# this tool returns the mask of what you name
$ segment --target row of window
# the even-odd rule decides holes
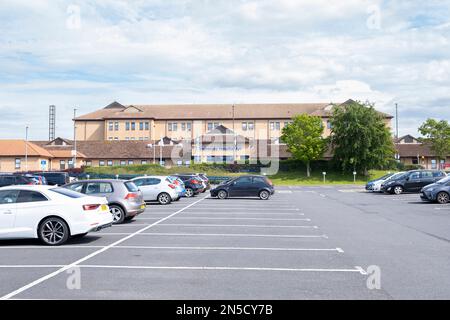
[[[129,140],[134,141],[132,140],[137,140],[141,141],[148,140],[151,138],[147,136],[145,137],[125,137],[125,140]],[[108,137],[108,140],[113,140],[118,141],[119,139],[119,137]]]
[[[192,129],[192,123],[190,122],[182,122],[180,123],[181,129],[181,131],[191,131]],[[178,123],[176,122],[169,122],[168,121],[167,126],[168,131],[178,131]]]
[[[134,160],[122,160],[118,162],[114,163],[114,161],[112,160],[100,160],[99,162],[99,166],[109,166],[119,165],[121,166],[132,165],[136,164]],[[186,165],[184,166],[189,166],[191,162],[190,160],[187,160],[183,162],[182,160],[178,160],[176,164],[178,165],[176,166],[181,166]],[[146,160],[142,160],[141,159],[140,164],[144,165],[150,163]],[[160,164],[160,165],[164,166],[166,161],[162,160],[161,159]],[[87,163],[86,161],[86,166],[91,166],[93,162],[89,161]]]
[[[125,121],[125,130],[128,131],[134,131],[138,128],[139,131],[148,131],[149,129],[149,122],[136,122],[132,121],[132,122],[127,121],[126,123]],[[109,121],[108,124],[108,130],[111,131],[119,131],[120,127],[120,123],[118,122]]]

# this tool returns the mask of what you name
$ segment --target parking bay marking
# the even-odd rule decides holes
[[[236,250],[253,251],[328,251],[341,253],[345,252],[340,248],[291,248],[269,247],[206,247],[184,246],[143,246],[126,245],[122,246],[116,246],[111,249],[146,249],[185,250],[217,250],[232,251]],[[106,246],[84,245],[74,245],[72,246],[20,246],[4,247],[0,249],[25,249],[56,250],[60,249],[61,250],[74,248],[78,249],[83,248],[102,248]],[[5,266],[0,265],[0,268]]]
[[[323,234],[324,235],[287,235],[265,234],[238,234],[234,233],[228,234],[206,233],[140,233],[135,235],[146,236],[210,236],[215,237],[213,236],[224,237],[261,237],[284,238],[321,238],[328,239],[328,236]],[[131,233],[102,233],[102,236],[107,236],[128,235]]]
[[[154,223],[147,226],[133,233],[129,234],[125,237],[116,241],[111,244],[88,255],[84,257],[79,259],[74,262],[59,269],[28,284],[20,288],[1,297],[0,296],[0,300],[4,300],[9,299],[33,287],[66,271],[99,254],[104,252],[113,247],[135,236],[140,234],[154,226],[166,220],[192,206],[204,200],[207,196],[196,201],[191,203],[185,207],[159,220]]]
[[[187,266],[137,266],[115,265],[84,265],[80,264],[76,266],[81,268],[102,269],[120,269],[163,270],[198,270],[227,271],[263,271],[286,272],[349,272],[358,273],[364,275],[368,274],[360,267],[356,265],[353,269],[321,268],[278,268],[256,267],[215,267],[201,266],[197,267]],[[13,265],[9,266],[2,266],[2,268],[56,268],[65,267],[62,265]]]

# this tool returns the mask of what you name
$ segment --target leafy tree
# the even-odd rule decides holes
[[[430,144],[431,148],[435,153],[439,160],[444,159],[450,154],[450,125],[447,120],[438,121],[434,119],[429,118],[420,126],[418,130],[424,137],[420,138],[421,141]]]
[[[324,153],[326,144],[325,140],[322,136],[324,130],[321,118],[316,116],[312,116],[305,114],[304,114],[293,117],[293,122],[283,128],[282,133],[281,140],[286,143],[290,152],[294,158],[305,163],[307,171],[307,176],[310,177],[311,170],[310,165],[311,161],[320,159]]]
[[[361,103],[350,100],[342,105],[334,106],[332,116],[330,120],[332,129],[331,130],[330,142],[334,152],[334,160],[338,162],[343,170],[353,170],[368,175],[368,170],[384,166],[388,164],[389,160],[393,157],[395,150],[389,129],[386,125],[381,114],[374,109],[373,104],[367,103]]]

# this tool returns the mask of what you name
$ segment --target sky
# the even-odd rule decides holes
[[[399,133],[417,135],[417,129],[427,117],[450,120],[450,1],[432,0],[428,1],[326,0],[192,0],[83,0],[0,0],[0,139],[25,138],[25,127],[29,125],[29,138],[33,140],[48,140],[48,105],[56,105],[56,136],[71,138],[73,109],[80,115],[102,108],[115,100],[123,104],[223,103],[342,102],[348,99],[373,102],[378,110],[394,115],[396,102],[399,107]]]

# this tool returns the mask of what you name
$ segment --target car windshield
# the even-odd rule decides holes
[[[388,178],[393,176],[395,174],[392,173],[388,173],[390,174],[387,174],[379,178],[378,180],[384,180],[388,179]]]
[[[397,173],[393,175],[389,178],[387,180],[400,179],[404,177],[407,173],[403,173],[405,172],[401,173]]]
[[[64,188],[54,188],[49,190],[49,191],[53,192],[72,198],[79,198],[84,197],[86,196],[82,194],[72,190]]]
[[[448,177],[445,177],[435,183],[439,184],[447,184],[445,183],[450,182],[450,176],[446,176]]]

